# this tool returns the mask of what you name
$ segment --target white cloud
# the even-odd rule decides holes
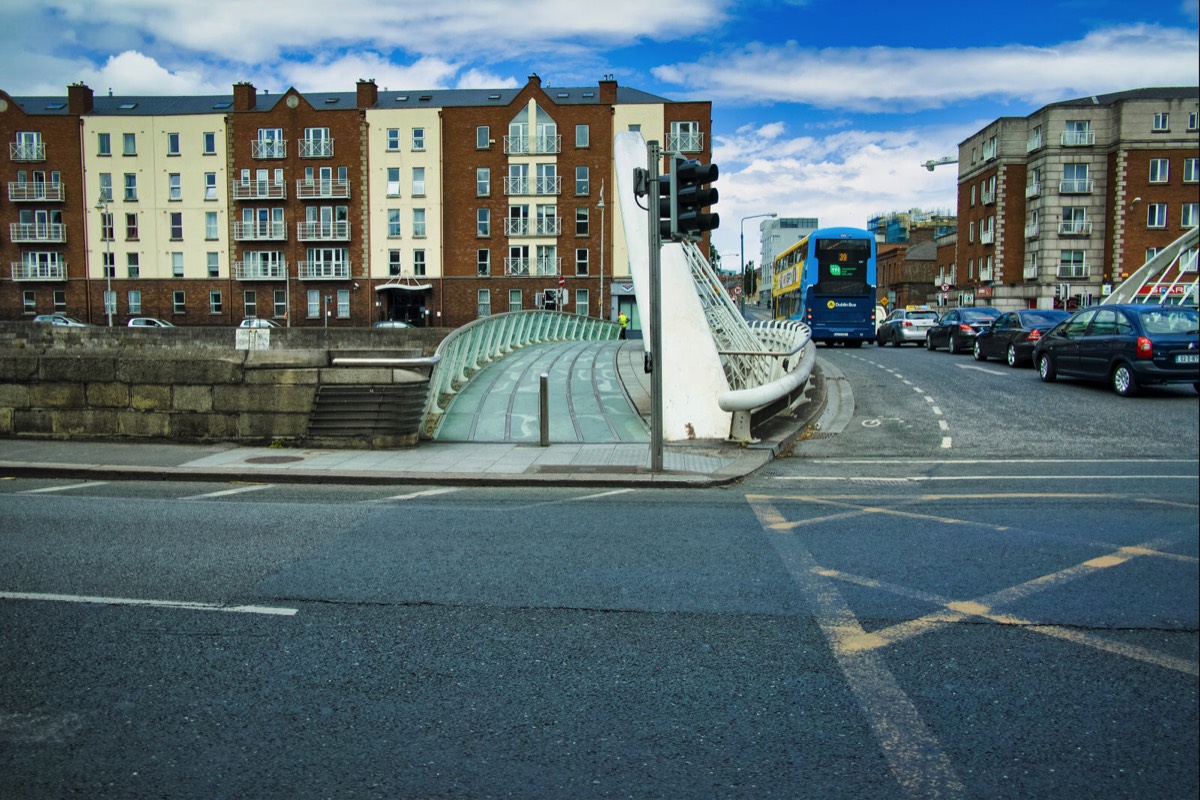
[[[710,54],[698,62],[659,66],[652,73],[663,82],[685,86],[689,95],[726,103],[803,103],[817,107],[882,112],[903,112],[944,107],[964,100],[984,97],[1009,98],[1042,104],[1066,97],[1153,86],[1194,85],[1200,80],[1200,48],[1194,31],[1139,25],[1092,32],[1083,38],[1053,47],[1010,46],[936,50],[885,47],[820,49],[802,47],[793,41],[776,47],[753,43],[734,52]]]
[[[141,94],[164,95],[172,94],[187,95],[224,94],[231,92],[231,84],[218,85],[211,81],[214,77],[211,73],[194,70],[181,70],[173,72],[161,66],[157,61],[139,52],[127,51],[111,57],[98,69],[87,69],[82,76],[83,80],[97,91],[104,91],[103,87],[119,87],[118,93],[132,95]],[[56,89],[56,94],[62,94],[63,88]]]

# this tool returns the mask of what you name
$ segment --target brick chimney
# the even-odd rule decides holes
[[[536,88],[541,88],[541,79],[536,73],[532,73],[528,79],[528,85],[532,86]]]
[[[233,110],[238,111],[247,111],[254,110],[256,106],[256,89],[250,82],[240,82],[233,85],[233,89],[234,97]]]
[[[94,104],[93,100],[94,96],[93,90],[81,82],[68,86],[68,110],[71,115],[83,115],[91,113],[93,110]]]
[[[617,83],[613,75],[609,74],[604,77],[599,83],[599,103],[608,105],[615,104],[617,96]]]
[[[378,89],[374,79],[360,79],[357,83],[357,108],[362,109],[368,109],[374,107],[378,100]]]

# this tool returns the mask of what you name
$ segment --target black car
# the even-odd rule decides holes
[[[928,332],[926,339],[926,349],[933,351],[944,345],[951,354],[971,350],[971,343],[979,332],[987,328],[1001,313],[992,307],[967,307],[952,309],[946,312]]]
[[[1034,345],[1044,333],[1058,323],[1070,316],[1070,312],[1052,309],[1028,309],[1004,313],[992,323],[990,327],[979,333],[974,340],[973,351],[974,358],[980,362],[991,358],[1003,358],[1011,368],[1030,362]]]
[[[1140,386],[1151,384],[1191,383],[1200,393],[1200,316],[1196,309],[1178,306],[1126,305],[1113,304],[1087,308],[1079,311],[1047,332],[1034,346],[1033,359],[1042,380],[1048,382],[1061,375],[1111,382],[1113,389],[1122,396],[1135,395]]]

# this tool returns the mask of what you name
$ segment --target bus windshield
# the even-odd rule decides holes
[[[818,270],[815,291],[817,295],[863,295],[871,291],[867,278],[867,265],[871,252],[871,242],[861,239],[822,239],[817,242],[816,257]]]

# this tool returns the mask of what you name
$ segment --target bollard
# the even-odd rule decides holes
[[[548,383],[549,377],[548,373],[541,373],[539,387],[539,410],[540,444],[543,448],[549,446],[549,412]]]

